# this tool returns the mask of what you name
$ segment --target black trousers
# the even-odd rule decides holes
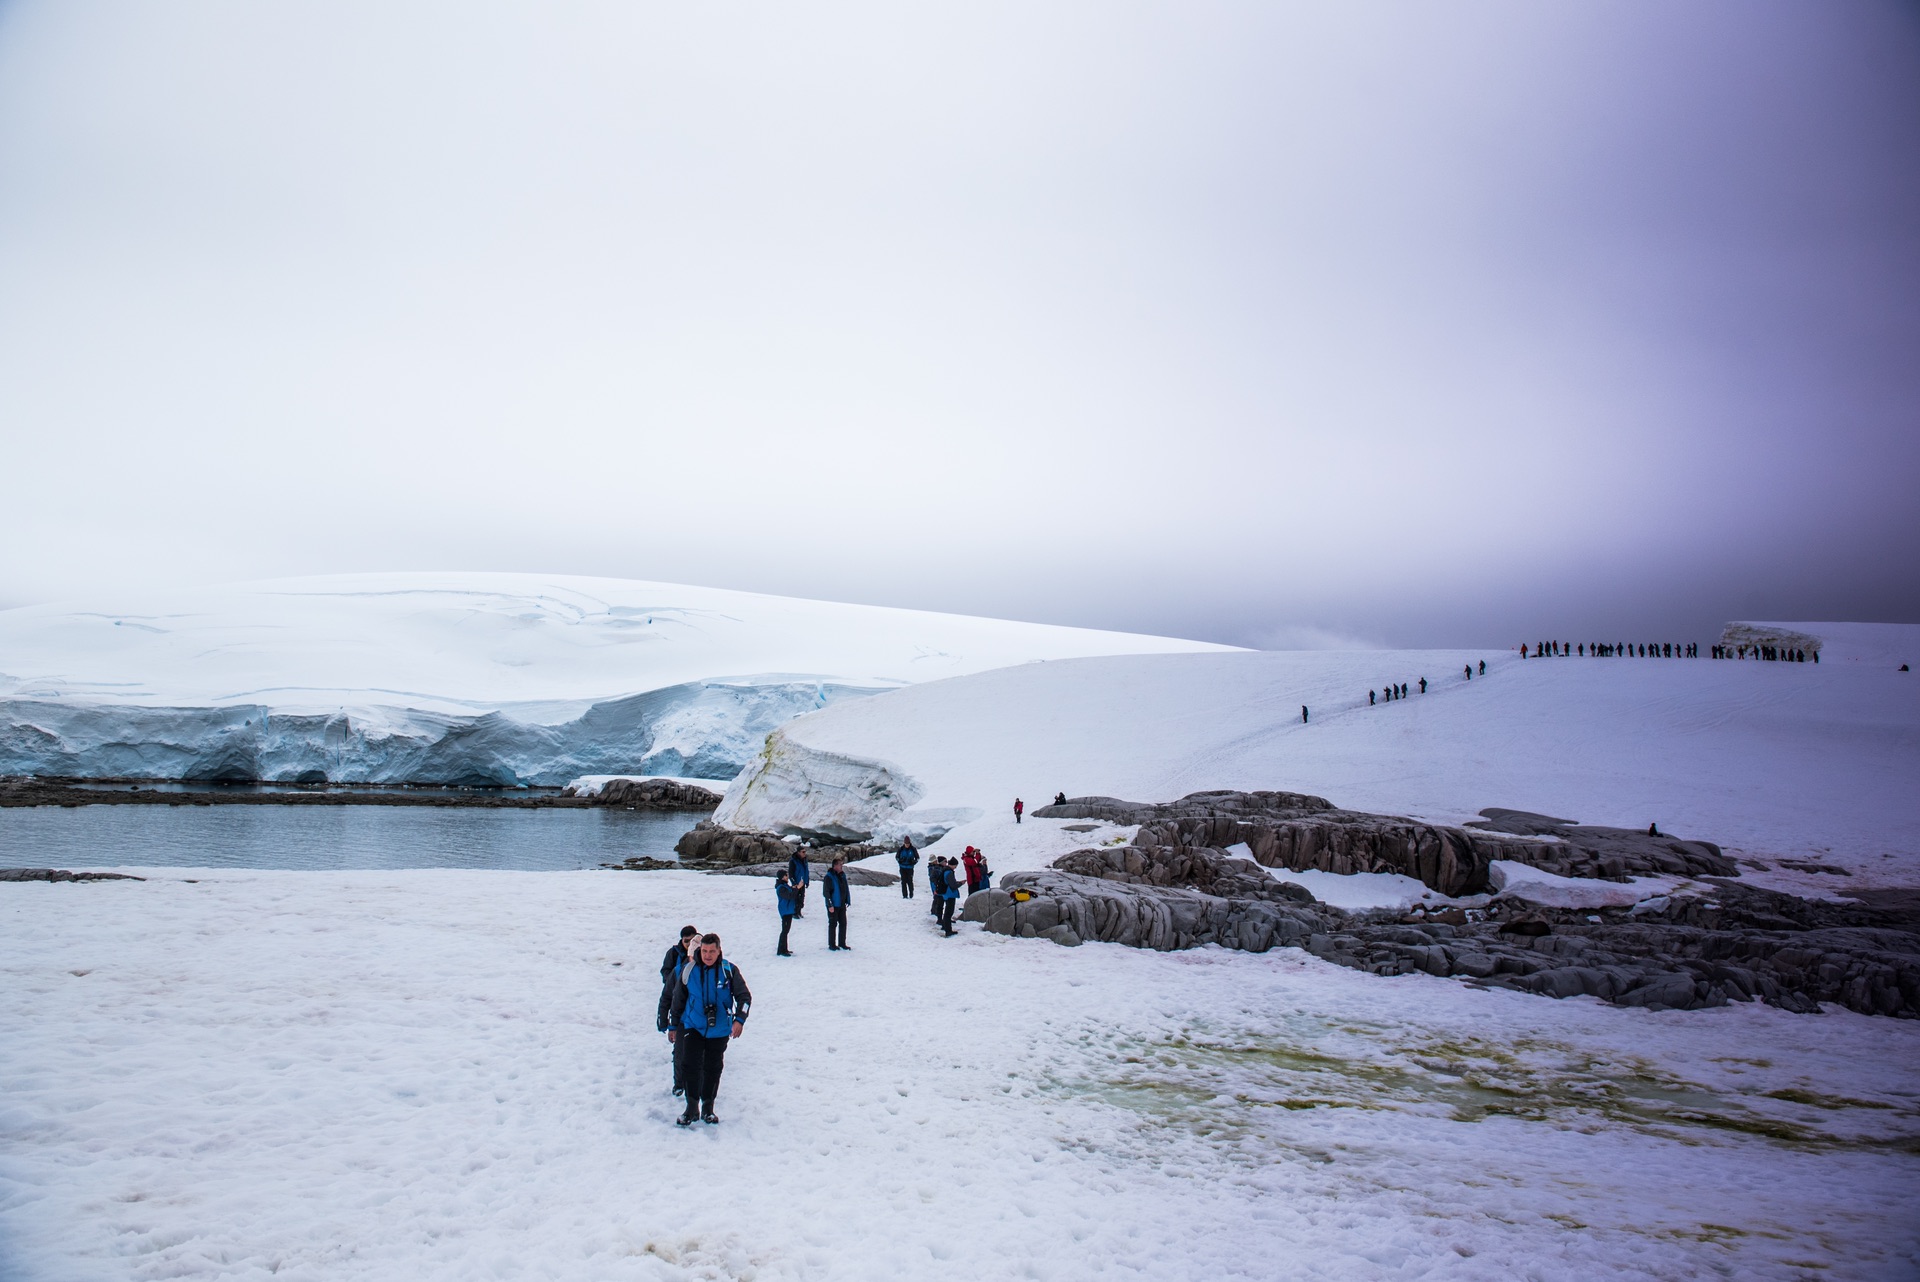
[[[729,1040],[725,1033],[714,1037],[707,1037],[683,1029],[678,1036],[680,1042],[685,1043],[686,1113],[693,1114],[697,1102],[702,1108],[710,1108],[714,1101],[724,1065],[724,1056]]]
[[[807,890],[806,884],[795,885],[795,916],[803,916]]]
[[[686,1084],[686,1051],[688,1040],[686,1036],[679,1036],[671,1046],[673,1073],[673,1087],[676,1093],[684,1091]]]
[[[782,915],[781,920],[781,929],[778,944],[778,953],[789,953],[788,938],[793,917]]]
[[[847,910],[844,906],[839,908],[829,908],[827,916],[829,948],[844,947],[846,942]]]
[[[902,897],[910,899],[915,896],[914,875],[914,869],[910,867],[905,867],[900,869]]]
[[[949,897],[944,897],[939,900],[939,913],[938,920],[943,929],[949,933],[953,930],[953,917],[956,899]]]

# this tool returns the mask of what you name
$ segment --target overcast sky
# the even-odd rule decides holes
[[[1915,7],[1860,2],[1360,3],[550,4],[9,1],[0,24],[0,605],[59,599],[122,587],[360,569],[530,569],[637,577],[1281,645],[1347,640],[1410,645],[1710,634],[1728,617],[1920,620],[1920,25]]]

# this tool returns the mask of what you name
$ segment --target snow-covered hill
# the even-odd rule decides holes
[[[1646,825],[1721,842],[1750,857],[1809,857],[1852,869],[1855,881],[1813,876],[1826,889],[1876,880],[1913,884],[1920,846],[1920,677],[1896,671],[1901,655],[1920,659],[1920,627],[1792,624],[1826,639],[1820,665],[1680,659],[1520,659],[1509,652],[1253,652],[1081,659],[1019,667],[914,687],[812,713],[776,731],[755,767],[735,782],[716,818],[738,826],[841,835],[951,832],[946,844],[973,843],[998,854],[1002,870],[1057,854],[1056,823],[1012,824],[1013,798],[1037,808],[1058,792],[1158,801],[1205,789],[1286,789],[1321,794],[1345,806],[1459,823],[1489,805],[1537,811],[1595,824]],[[1398,681],[1411,685],[1411,698],[1369,706],[1367,694]]]
[[[731,778],[776,724],[844,697],[1040,659],[1223,649],[1200,642],[628,580],[513,574],[446,573],[333,576],[234,585],[135,600],[39,606],[0,612],[0,773],[105,776],[560,783],[581,774],[633,772]]]

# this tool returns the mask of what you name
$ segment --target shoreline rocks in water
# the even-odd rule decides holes
[[[124,880],[143,881],[147,879],[135,875],[89,871],[76,873],[68,870],[45,868],[0,868],[0,882],[17,882],[40,881],[53,883],[62,882],[86,882],[112,880]]]
[[[251,791],[231,787],[194,789],[172,786],[169,781],[93,780],[86,781],[0,778],[0,807],[119,805],[243,805],[330,806],[356,805],[520,809],[569,809],[610,808],[669,811],[711,811],[719,805],[719,793],[668,779],[618,779],[591,796],[572,796],[562,792],[479,789],[448,791],[436,785],[422,785],[419,791],[392,787],[357,789],[347,784]]]

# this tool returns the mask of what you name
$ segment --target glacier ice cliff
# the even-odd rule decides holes
[[[559,786],[586,774],[640,774],[729,780],[755,759],[767,734],[791,718],[845,698],[877,693],[879,688],[801,680],[692,682],[591,704],[570,719],[548,723],[549,707],[461,714],[392,707],[371,707],[330,712],[290,711],[259,704],[207,707],[136,707],[66,699],[0,698],[0,774],[95,778],[521,786]]]

